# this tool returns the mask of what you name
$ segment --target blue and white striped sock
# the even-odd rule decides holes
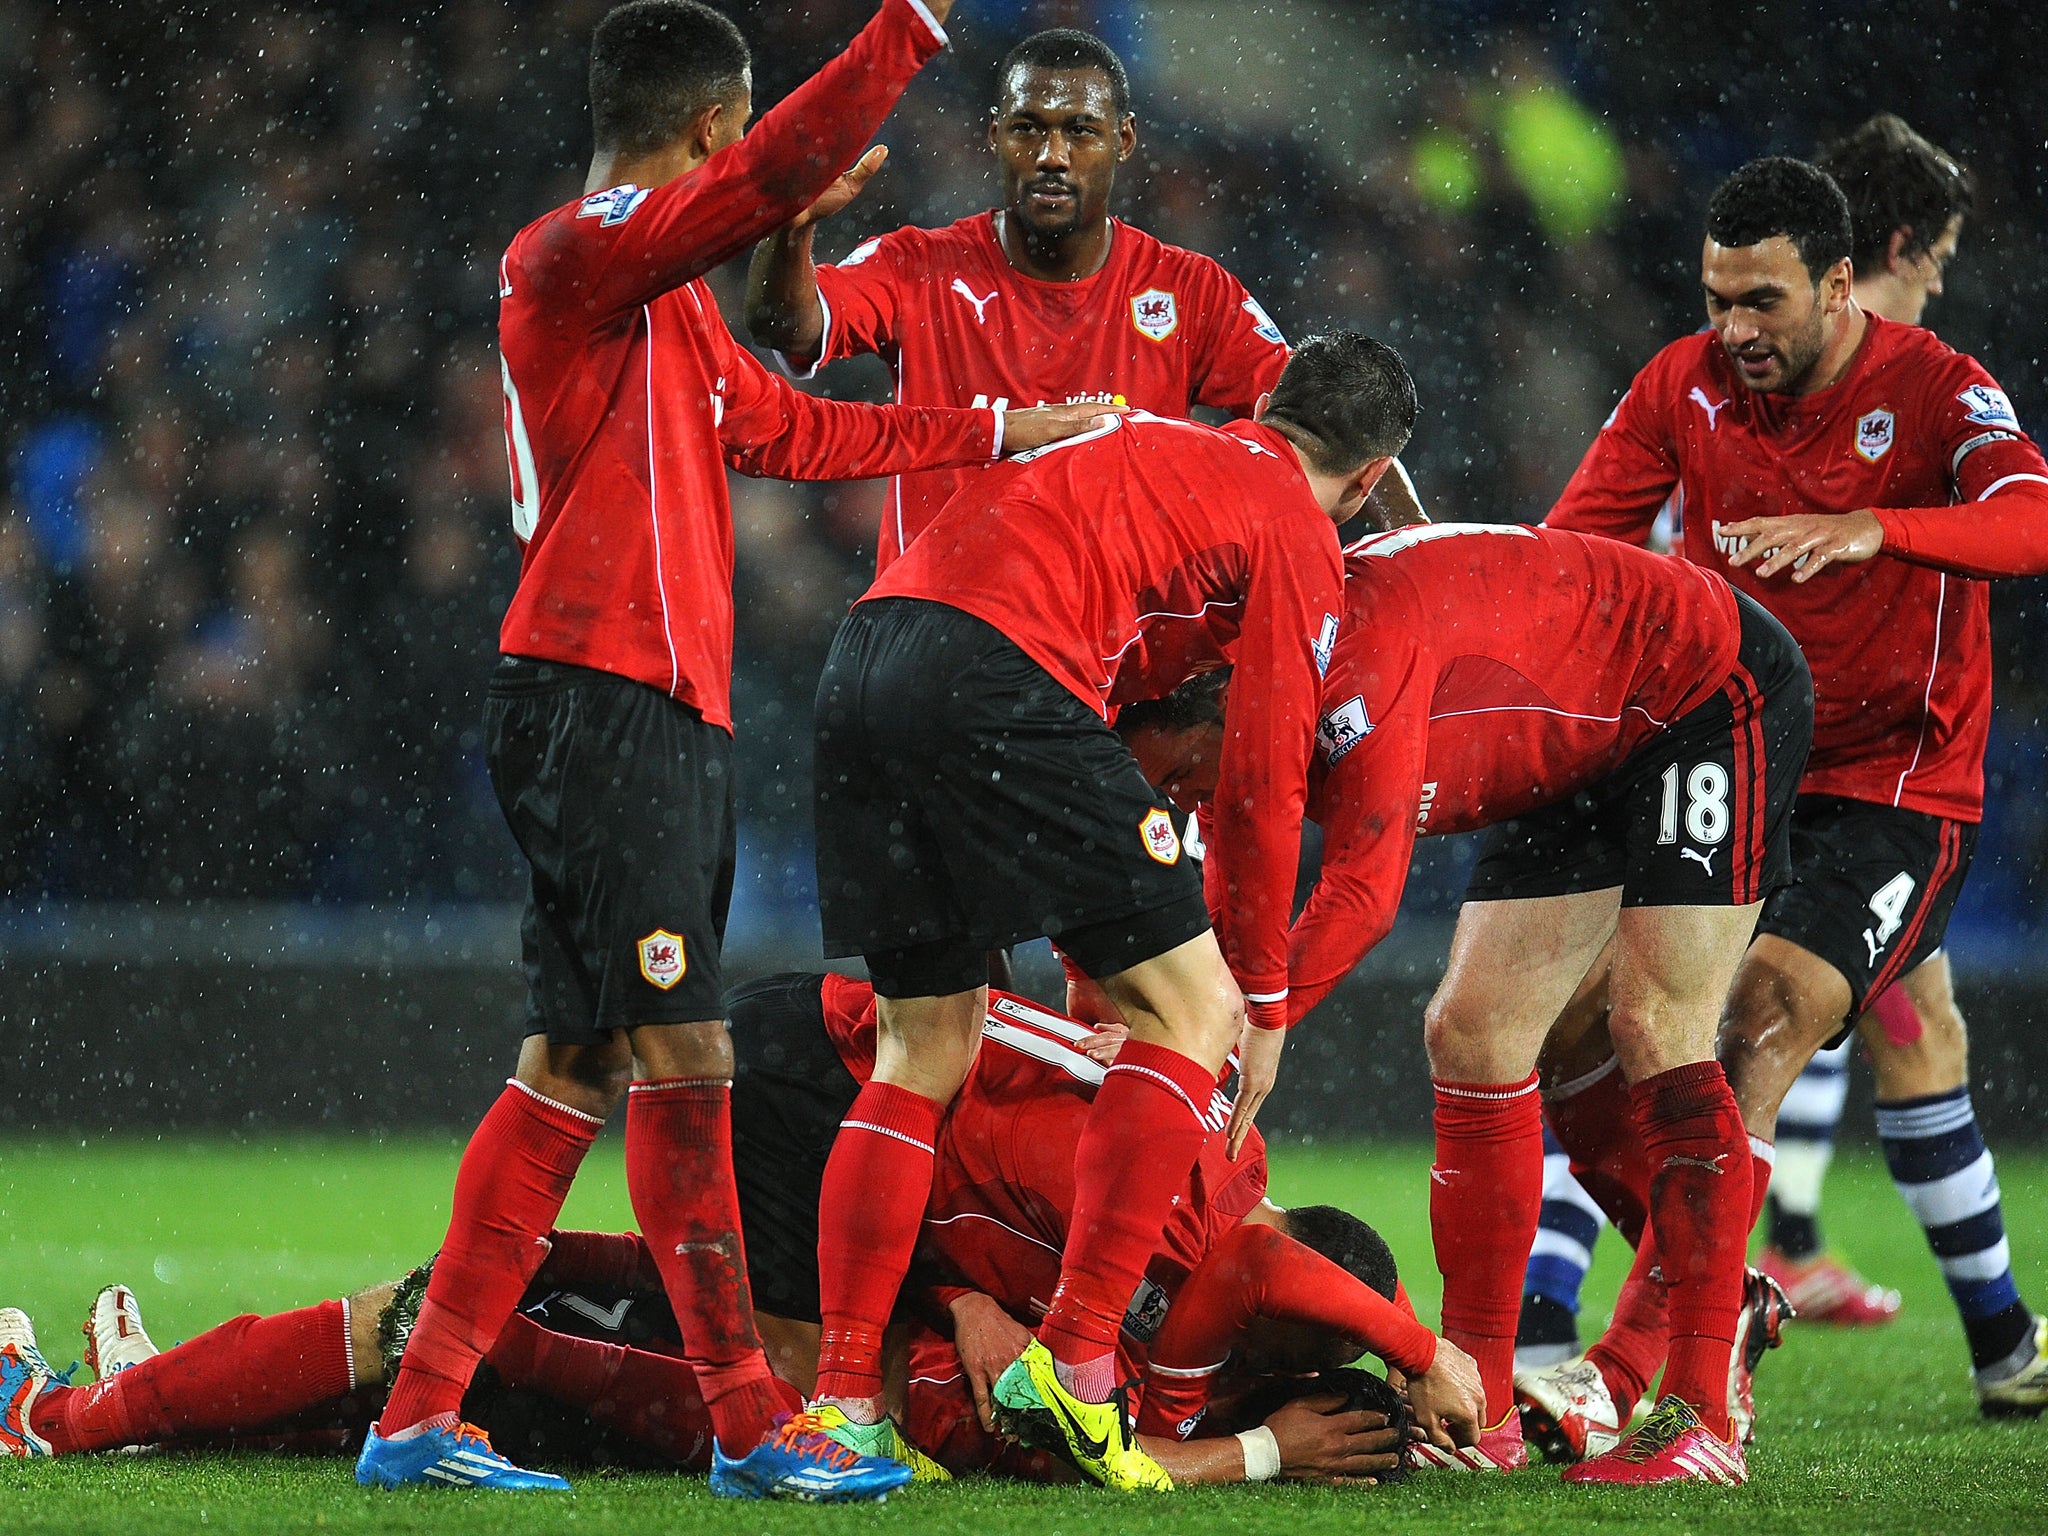
[[[1569,1159],[1546,1127],[1544,1134],[1545,1159],[1543,1193],[1539,1223],[1525,1275],[1522,1331],[1517,1350],[1518,1365],[1530,1366],[1551,1363],[1549,1356],[1565,1359],[1577,1353],[1576,1315],[1579,1311],[1582,1285],[1591,1263],[1591,1252],[1605,1219],[1601,1211],[1569,1171]]]
[[[1994,1163],[1979,1134],[1967,1084],[1951,1091],[1876,1105],[1876,1121],[1889,1168],[1900,1193],[1925,1230],[1960,1313],[1977,1371],[2009,1360],[2032,1333],[2031,1316],[2013,1280]]]
[[[1817,1254],[1823,1246],[1817,1218],[1823,1180],[1832,1156],[1834,1138],[1842,1115],[1848,1087],[1848,1057],[1854,1043],[1853,1037],[1834,1048],[1817,1053],[1787,1093],[1779,1111],[1776,1135],[1777,1160],[1770,1184],[1767,1225],[1769,1244],[1792,1260],[1805,1260]]]

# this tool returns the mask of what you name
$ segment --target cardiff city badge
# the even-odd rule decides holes
[[[1180,859],[1181,845],[1171,817],[1165,810],[1153,808],[1144,816],[1139,828],[1146,851],[1151,858],[1162,865],[1172,865]]]
[[[1872,464],[1882,459],[1893,446],[1895,434],[1895,417],[1889,409],[1876,409],[1860,417],[1856,424],[1855,449],[1859,457]]]
[[[1179,320],[1175,296],[1171,291],[1147,289],[1131,299],[1132,322],[1136,330],[1155,342],[1164,342],[1178,329]]]
[[[663,929],[657,929],[638,942],[639,969],[647,982],[665,991],[670,989],[686,974],[687,964],[683,937]]]

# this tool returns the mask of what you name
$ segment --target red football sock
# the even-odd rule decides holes
[[[156,1443],[186,1436],[236,1434],[262,1429],[350,1392],[355,1383],[345,1302],[335,1300],[269,1317],[243,1315],[87,1388],[50,1387],[33,1404],[29,1425],[61,1455]]]
[[[1442,1313],[1445,1336],[1472,1356],[1479,1368],[1487,1403],[1486,1424],[1494,1424],[1513,1404],[1513,1359],[1524,1277],[1540,1214],[1543,1164],[1542,1123],[1535,1072],[1514,1083],[1435,1082],[1436,1159],[1431,1171],[1430,1209],[1436,1259],[1444,1280]]]
[[[639,1293],[660,1291],[663,1285],[658,1268],[644,1238],[640,1234],[557,1230],[548,1234],[550,1249],[535,1278],[539,1281],[569,1287]]]
[[[1668,1294],[1659,1265],[1654,1219],[1640,1234],[1632,1266],[1620,1292],[1609,1327],[1587,1352],[1587,1359],[1600,1370],[1622,1422],[1626,1422],[1650,1381],[1665,1362],[1669,1344]]]
[[[547,1253],[545,1235],[551,1230],[575,1173],[603,1122],[549,1099],[513,1079],[487,1113],[465,1150],[455,1184],[451,1222],[378,1430],[386,1435],[433,1420],[452,1422],[477,1365],[498,1334]]]
[[[1637,1121],[1652,1160],[1651,1219],[1667,1290],[1671,1341],[1662,1392],[1691,1404],[1715,1434],[1729,1434],[1726,1397],[1730,1353],[1742,1295],[1744,1258],[1756,1185],[1748,1137],[1720,1063],[1709,1061],[1679,1067],[1638,1084],[1633,1091]]]
[[[1069,1374],[1069,1388],[1087,1400],[1106,1401],[1114,1388],[1114,1348],[1127,1306],[1159,1243],[1175,1199],[1184,1188],[1210,1131],[1202,1117],[1216,1086],[1216,1074],[1188,1056],[1159,1045],[1129,1039],[1104,1077],[1085,1121],[1075,1152],[1075,1203],[1062,1260],[1061,1278],[1038,1336]]]
[[[537,1392],[583,1411],[594,1421],[695,1471],[710,1467],[714,1411],[706,1404],[695,1373],[686,1360],[553,1332],[517,1313],[507,1323],[486,1360],[510,1387]]]
[[[1631,1245],[1639,1242],[1647,1209],[1649,1165],[1632,1116],[1628,1085],[1616,1059],[1611,1057],[1602,1066],[1574,1080],[1545,1090],[1542,1116],[1571,1160],[1571,1172]]]
[[[801,1409],[801,1396],[771,1373],[754,1324],[731,1158],[730,1083],[723,1080],[666,1079],[634,1083],[628,1094],[626,1165],[628,1191],[682,1334],[685,1355],[708,1402],[720,1445],[733,1458],[747,1455],[771,1432],[776,1416]]]
[[[934,1147],[944,1105],[898,1086],[872,1081],[863,1087],[842,1123],[825,1168],[820,1195],[819,1273],[822,1323],[816,1398],[837,1400],[857,1415],[880,1414],[882,1336],[910,1261],[930,1193]]]
[[[1775,1159],[1775,1144],[1752,1134],[1747,1139],[1752,1159],[1752,1186],[1748,1225],[1745,1229],[1745,1242],[1749,1232],[1753,1231],[1762,1212],[1774,1169]]]

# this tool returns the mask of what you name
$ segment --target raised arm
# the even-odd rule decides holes
[[[812,247],[817,223],[846,207],[887,160],[887,148],[878,145],[869,150],[853,168],[840,176],[806,211],[756,245],[750,265],[744,320],[754,344],[777,351],[792,368],[801,372],[814,367],[821,358],[826,329],[826,310],[820,294]]]

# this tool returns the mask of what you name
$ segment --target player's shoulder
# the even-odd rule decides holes
[[[1687,334],[1663,346],[1639,371],[1631,390],[1644,393],[1646,403],[1684,397],[1693,387],[1712,387],[1725,394],[1730,381],[1726,376],[1725,352],[1714,332],[1707,330]]]
[[[1952,403],[1967,419],[1980,425],[2015,428],[2019,425],[2009,400],[1987,369],[1974,357],[1951,346],[1926,327],[1890,321],[1872,315],[1870,344],[1877,348],[1876,369],[1888,382],[1894,380],[1918,389],[1927,407],[1945,412]]]
[[[892,270],[908,278],[956,272],[983,253],[994,241],[990,215],[985,212],[938,227],[907,225],[864,241],[833,265],[838,271],[873,266],[877,271]]]
[[[1135,225],[1120,219],[1113,219],[1114,240],[1122,244],[1126,258],[1134,267],[1160,270],[1188,278],[1206,281],[1220,281],[1239,287],[1236,280],[1218,260],[1203,253],[1168,242]]]

